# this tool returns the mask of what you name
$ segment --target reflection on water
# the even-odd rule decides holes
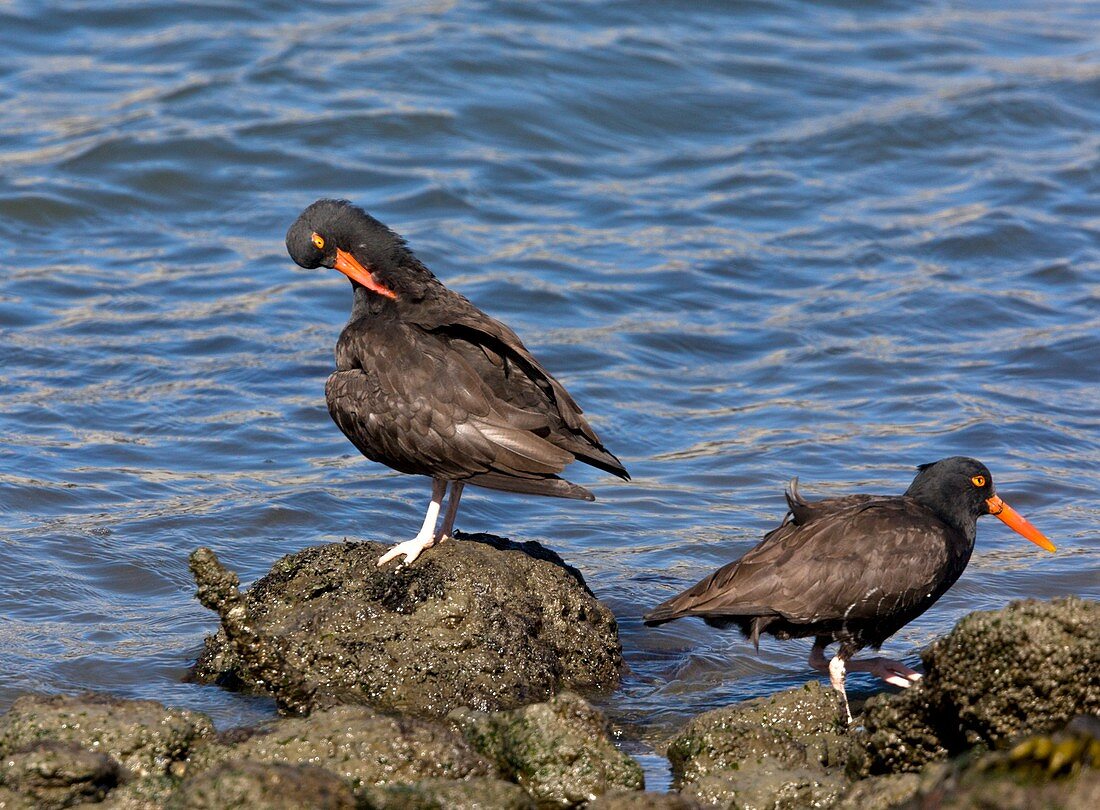
[[[258,8],[172,2],[0,8],[0,342],[0,534],[5,552],[0,633],[9,656],[0,705],[22,690],[96,688],[204,709],[224,725],[269,714],[270,703],[179,682],[214,619],[195,602],[184,559],[197,544],[211,544],[249,582],[285,553],[345,536],[402,539],[417,527],[428,485],[364,462],[331,424],[322,399],[333,344],[351,303],[337,274],[297,271],[283,252],[283,231],[317,196],[349,196],[399,230],[442,279],[512,326],[564,382],[635,477],[629,485],[584,468],[570,474],[599,496],[591,505],[470,491],[460,527],[546,542],[581,569],[620,618],[630,672],[623,689],[601,701],[640,753],[691,713],[807,681],[807,642],[750,644],[690,621],[644,630],[641,612],[746,550],[783,515],[782,484],[797,473],[808,496],[904,490],[915,464],[962,452],[986,461],[1004,494],[1060,546],[1048,558],[993,521],[983,521],[972,567],[936,607],[887,643],[887,653],[909,660],[964,613],[1028,596],[1099,595],[1096,544],[1100,354],[1100,68],[1094,54],[1100,23],[1090,4],[988,4],[961,10],[936,5],[770,2],[679,8],[633,0],[612,4],[271,4]]]

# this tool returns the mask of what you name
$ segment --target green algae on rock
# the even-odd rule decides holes
[[[283,713],[302,713],[341,703],[366,703],[382,709],[439,718],[461,705],[487,711],[511,708],[542,700],[565,688],[608,688],[617,685],[622,662],[615,618],[587,589],[580,574],[536,543],[519,544],[483,534],[436,546],[409,567],[378,568],[375,561],[386,547],[376,543],[347,543],[309,548],[281,560],[243,596],[210,551],[201,549],[192,556],[192,567],[204,604],[220,614],[223,628],[208,640],[192,674],[197,680],[273,693]]]
[[[1064,730],[1051,734],[1033,735],[1018,741],[1008,749],[981,754],[977,748],[948,763],[931,763],[919,776],[919,788],[912,799],[901,806],[910,810],[923,810],[928,807],[959,810],[977,807],[1005,810],[1034,810],[1038,808],[1056,808],[1060,810],[1095,810],[1100,804],[1100,721],[1093,715],[1075,718]]]
[[[576,694],[564,692],[545,702],[510,711],[487,713],[463,708],[452,712],[449,718],[474,747],[496,763],[503,776],[518,783],[542,806],[579,807],[607,792],[619,790],[640,791],[645,788],[641,765],[614,747],[606,718]]]
[[[708,806],[741,807],[776,807],[829,806],[848,786],[840,767],[847,760],[850,743],[840,705],[833,690],[811,681],[804,687],[710,711],[693,718],[669,743],[667,752],[673,769],[674,783],[684,794]]]
[[[773,760],[779,768],[833,768],[846,761],[850,744],[835,692],[815,681],[798,688],[709,711],[694,718],[670,741],[667,750],[676,784],[688,783],[715,772],[744,769],[765,759]]]

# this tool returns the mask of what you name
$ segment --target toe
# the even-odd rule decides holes
[[[881,677],[883,681],[889,684],[903,688],[908,688],[913,684],[905,677],[897,674],[891,673]]]
[[[419,556],[419,549],[410,549],[406,543],[402,543],[395,546],[379,558],[376,566],[381,567],[398,557],[403,555],[405,559],[400,563],[407,566]]]
[[[378,559],[377,564],[378,567],[382,567],[393,559],[401,554],[401,552],[398,547],[395,547],[387,552]]]

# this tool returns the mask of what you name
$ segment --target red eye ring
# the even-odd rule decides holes
[[[325,244],[325,239],[315,232],[311,234],[311,238],[312,244],[318,249],[323,251]]]
[[[986,484],[986,480],[985,476],[980,475],[976,475],[971,478],[972,484],[977,487],[984,487]]]

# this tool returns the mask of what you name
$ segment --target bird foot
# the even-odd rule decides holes
[[[379,558],[376,566],[381,567],[393,559],[401,555],[406,556],[399,566],[408,566],[417,559],[424,550],[440,543],[452,540],[452,535],[439,533],[433,538],[424,539],[419,535],[411,540],[405,541],[396,545]]]
[[[407,566],[414,562],[424,550],[436,544],[437,539],[429,535],[425,537],[420,535],[410,540],[402,542],[396,545],[380,557],[377,562],[377,566],[380,567],[403,554],[405,559],[399,565]]]
[[[904,688],[909,688],[923,677],[920,673],[897,661],[881,657],[860,660],[849,660],[848,665],[848,671],[866,671],[892,685]]]

